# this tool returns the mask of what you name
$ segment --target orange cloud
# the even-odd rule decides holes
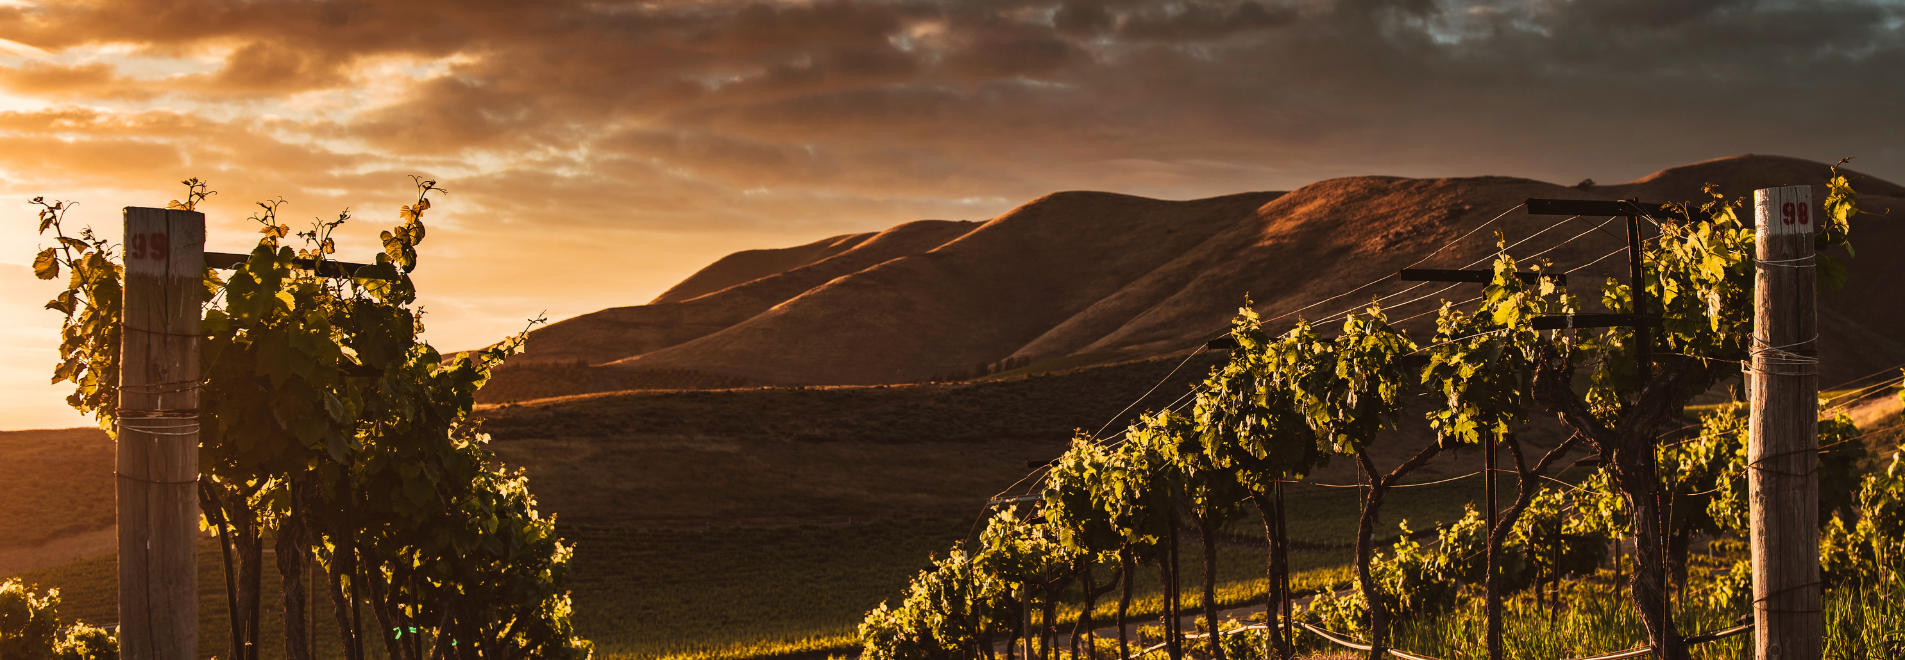
[[[17,94],[58,99],[83,99],[142,100],[151,96],[151,92],[135,81],[122,78],[111,64],[99,62],[69,66],[38,61],[30,61],[16,68],[0,68],[0,87]]]
[[[1666,164],[1750,151],[1787,153],[1823,161],[1859,154],[1862,169],[1882,178],[1905,179],[1898,114],[1905,111],[1905,43],[1897,4],[1862,0],[1781,9],[1746,0],[1660,5],[1651,2],[1501,3],[1484,0],[1169,0],[871,0],[648,2],[617,0],[45,0],[1,10],[0,84],[0,195],[80,197],[103,227],[114,203],[163,204],[183,176],[208,177],[220,192],[209,208],[219,246],[242,249],[253,200],[288,198],[291,218],[331,217],[348,206],[358,214],[344,247],[368,250],[414,174],[431,175],[450,189],[432,235],[445,345],[472,346],[509,330],[547,297],[558,315],[647,300],[698,265],[735,249],[789,244],[921,218],[983,219],[1044,193],[1081,188],[1178,198],[1293,187],[1329,176],[1514,174],[1562,181],[1624,179]],[[25,259],[37,237],[0,233],[0,261]],[[551,272],[570,284],[539,294]]]

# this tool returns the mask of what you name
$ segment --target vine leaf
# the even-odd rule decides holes
[[[56,252],[57,248],[46,248],[37,255],[33,262],[34,273],[40,280],[51,280],[59,275],[60,270]]]

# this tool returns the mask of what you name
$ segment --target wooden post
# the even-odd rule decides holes
[[[1489,660],[1502,660],[1504,653],[1502,634],[1500,585],[1497,580],[1499,555],[1493,542],[1494,536],[1497,532],[1498,508],[1497,475],[1495,467],[1495,433],[1487,433],[1484,439],[1484,496],[1487,501],[1485,542],[1486,546],[1484,588],[1485,594],[1485,643]]]
[[[1024,618],[1022,637],[1023,649],[1023,660],[1033,660],[1031,593],[1029,580],[1021,582],[1021,599]]]
[[[1647,297],[1645,288],[1639,219],[1637,215],[1627,215],[1626,220],[1629,248],[1630,274],[1630,289],[1633,305],[1633,314],[1640,315],[1647,315]],[[1634,330],[1636,353],[1638,382],[1644,387],[1651,377],[1651,350],[1650,331],[1646,325],[1635,325]]]
[[[1815,212],[1807,185],[1756,190],[1756,313],[1752,347],[1748,463],[1756,657],[1762,660],[1813,660],[1821,657],[1823,629],[1817,527],[1817,394],[1814,244]]]
[[[200,511],[197,500],[199,340],[203,274],[204,216],[192,211],[128,207],[124,209],[124,286],[116,467],[119,638],[122,657],[128,660],[190,660],[197,657],[198,609],[196,546]]]

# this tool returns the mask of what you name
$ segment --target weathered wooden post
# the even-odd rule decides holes
[[[196,545],[200,512],[197,495],[199,340],[204,268],[205,216],[193,211],[129,207],[124,209],[124,284],[116,464],[118,540],[118,602],[121,654],[128,660],[190,660],[197,657],[198,607]]]
[[[1817,528],[1817,330],[1815,313],[1814,224],[1810,186],[1789,186],[1755,191],[1757,267],[1755,297],[1756,309],[1751,361],[1748,463],[1756,657],[1762,660],[1813,660],[1821,657],[1823,628]]]

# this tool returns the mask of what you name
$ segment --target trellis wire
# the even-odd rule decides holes
[[[1463,267],[1465,269],[1474,267],[1491,260],[1541,235],[1554,228],[1580,217],[1581,216],[1571,216],[1570,218],[1557,222],[1518,241],[1494,252],[1491,256],[1485,257],[1470,263]],[[1379,298],[1375,302],[1379,303],[1404,294],[1427,285],[1429,282],[1422,282],[1403,289],[1402,291]],[[1343,311],[1318,320],[1318,324],[1330,322],[1352,313],[1361,308],[1361,306],[1353,309]],[[1580,234],[1574,237],[1550,247],[1548,251],[1552,250],[1572,242],[1580,237]],[[1425,258],[1405,268],[1411,268],[1428,260],[1427,256]],[[1387,275],[1382,279],[1387,279]],[[1270,319],[1273,321],[1278,319]],[[1511,212],[1515,209],[1510,209]],[[1545,251],[1540,254],[1545,254]]]
[[[1483,223],[1467,233],[1450,241],[1431,253],[1407,267],[1413,267],[1427,261],[1451,246],[1466,239],[1487,226],[1497,221],[1518,209],[1522,208],[1526,204],[1519,204]],[[1280,320],[1334,300],[1350,295],[1388,279],[1386,275],[1381,278],[1374,280],[1342,294],[1330,297],[1304,307],[1264,321],[1266,323]]]
[[[1122,409],[1090,436],[1093,442],[1114,446],[1124,438],[1108,441],[1102,436],[1111,425],[1153,394],[1194,358],[1209,347],[1198,346],[1161,379],[1140,396]],[[1413,267],[1424,263],[1456,244],[1465,240],[1526,204],[1517,204],[1466,233],[1449,241],[1429,254],[1406,267]],[[1365,289],[1388,279],[1390,275],[1385,275],[1343,293],[1330,297],[1262,322],[1266,323],[1280,320]],[[988,500],[995,500],[1033,479],[1032,487],[1036,487],[1049,473],[1050,463],[1034,469]],[[1496,251],[1495,255],[1499,256],[1561,225],[1582,218],[1576,215],[1555,223]],[[1575,241],[1595,231],[1602,230],[1612,218],[1571,237],[1527,258],[1537,258]],[[1630,248],[1624,246],[1590,262],[1567,270],[1563,274],[1569,274],[1592,266]],[[1189,392],[1164,407],[1174,412],[1182,407],[1180,403],[1193,396],[1201,389],[1202,385],[1198,384]],[[1498,330],[1464,337],[1421,348],[1411,354],[1480,336],[1502,332]],[[1392,309],[1416,303],[1452,289],[1456,285],[1450,285],[1430,294],[1395,305]],[[1426,281],[1377,299],[1377,302],[1392,299],[1427,285]],[[1325,323],[1356,311],[1351,309],[1321,319],[1317,323]],[[1490,256],[1471,263],[1464,268],[1471,268],[1496,257]],[[1402,320],[1397,323],[1415,319],[1435,312],[1431,310]],[[1478,296],[1456,304],[1466,304],[1479,300]],[[1660,222],[1648,216],[1643,216],[1658,227]],[[1659,236],[1645,238],[1642,242],[1658,240]],[[1427,484],[1411,484],[1417,486]],[[1233,334],[1228,332],[1224,336]]]

